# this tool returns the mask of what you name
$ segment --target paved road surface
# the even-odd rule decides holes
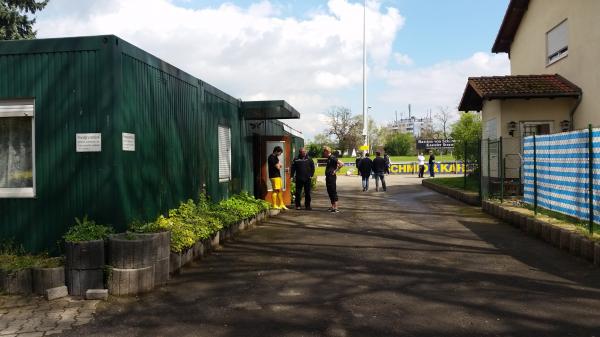
[[[69,336],[404,336],[600,336],[600,270],[588,264],[494,220],[480,211],[423,188],[415,178],[389,177],[391,185],[387,193],[361,192],[359,179],[355,177],[340,177],[341,214],[327,214],[324,187],[318,192],[314,202],[315,212],[290,211],[241,236],[207,259],[187,269],[166,287],[140,298],[112,300],[93,322],[70,332]]]

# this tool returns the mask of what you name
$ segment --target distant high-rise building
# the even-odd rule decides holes
[[[388,124],[387,128],[392,131],[400,133],[410,133],[417,138],[421,136],[421,131],[425,129],[432,129],[433,125],[433,121],[431,117],[417,118],[414,116],[407,118],[402,118],[394,121]]]

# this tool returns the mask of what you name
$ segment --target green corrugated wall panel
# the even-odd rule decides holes
[[[56,243],[77,216],[88,215],[99,222],[111,224],[121,230],[133,219],[147,220],[176,206],[185,199],[196,198],[204,186],[213,200],[221,200],[243,190],[253,192],[254,180],[252,146],[253,131],[249,131],[240,111],[240,102],[231,96],[114,36],[0,42],[0,99],[33,96],[36,100],[35,133],[36,199],[0,199],[0,239],[13,238],[31,251],[56,250]],[[218,165],[217,130],[219,123],[231,127],[232,155],[232,181],[225,183],[218,183]],[[75,133],[102,133],[102,153],[75,153]],[[121,136],[123,132],[136,134],[136,152],[122,152]],[[267,121],[263,134],[286,135],[280,122]]]
[[[21,98],[35,98],[35,151],[36,199],[0,198],[0,238],[7,240],[14,240],[30,250],[55,249],[54,243],[58,241],[75,216],[81,216],[86,213],[99,220],[108,220],[104,215],[108,214],[110,196],[109,173],[110,158],[107,152],[99,154],[75,154],[75,132],[107,132],[110,128],[110,122],[105,122],[112,112],[109,105],[111,93],[101,90],[104,59],[106,53],[99,49],[95,50],[55,52],[39,52],[23,54],[7,53],[6,49],[0,49],[0,99]]]

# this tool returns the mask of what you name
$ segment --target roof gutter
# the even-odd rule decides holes
[[[580,104],[582,100],[582,96],[583,94],[581,91],[577,97],[577,98],[576,102],[570,112],[570,131],[573,131],[574,129],[574,115]]]

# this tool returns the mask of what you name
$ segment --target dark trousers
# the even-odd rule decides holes
[[[431,162],[429,162],[429,169],[430,177],[434,177],[435,175],[435,163]]]
[[[305,198],[305,207],[309,209],[311,202],[311,180],[303,181],[296,180],[295,187],[296,185],[295,198],[295,204],[296,208],[301,206],[302,191],[304,190]]]
[[[419,165],[419,178],[423,178],[424,177],[424,173],[425,167],[424,165]]]
[[[384,173],[380,172],[378,173],[374,173],[374,176],[376,184],[376,189],[378,192],[379,188],[379,180],[381,180],[382,187],[385,192],[386,190],[386,185],[384,175]]]
[[[327,175],[326,178],[326,186],[328,195],[332,204],[338,201],[338,197],[336,188],[336,184],[337,176],[335,175]]]

